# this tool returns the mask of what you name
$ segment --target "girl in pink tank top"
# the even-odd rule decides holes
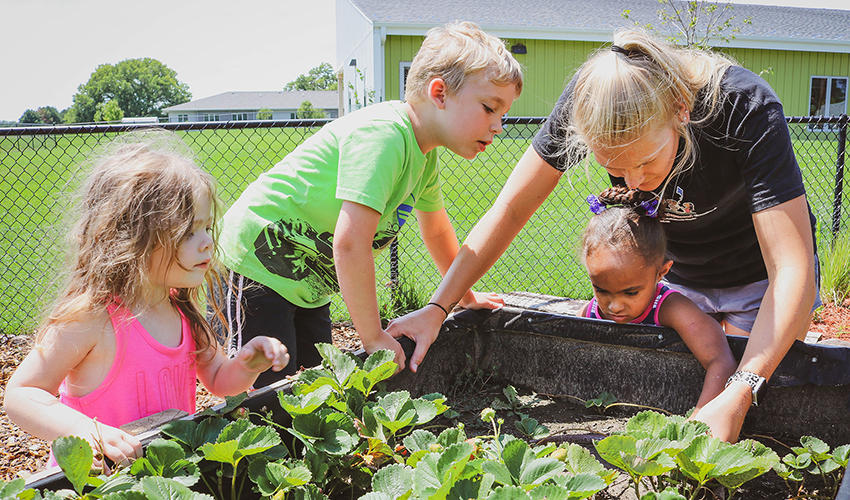
[[[37,335],[36,345],[20,365],[6,387],[4,404],[7,415],[27,432],[47,440],[73,435],[86,439],[95,450],[118,464],[126,464],[143,453],[139,440],[117,427],[152,414],[174,408],[194,413],[197,379],[215,396],[234,395],[248,390],[262,371],[282,369],[290,360],[285,347],[274,338],[256,337],[231,360],[223,353],[199,302],[200,287],[206,282],[212,291],[217,285],[215,227],[220,205],[212,177],[194,164],[187,146],[172,133],[159,131],[128,135],[111,145],[109,151],[90,173],[79,195],[78,218],[70,236],[73,252],[67,284]]]

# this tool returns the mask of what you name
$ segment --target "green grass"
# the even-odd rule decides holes
[[[0,333],[31,332],[62,275],[68,194],[81,180],[77,166],[93,148],[114,138],[115,134],[21,137],[0,137],[0,259]],[[593,168],[590,178],[580,169],[567,174],[501,258],[474,288],[483,291],[508,292],[518,290],[588,299],[592,291],[576,254],[577,239],[590,216],[584,198],[606,187],[607,178],[601,168]],[[246,186],[318,129],[262,129],[254,130],[213,130],[177,132],[218,180],[220,193],[226,204],[232,203]],[[463,160],[444,150],[441,154],[441,172],[447,210],[461,241],[490,207],[530,141],[536,127],[515,126],[473,161]],[[804,138],[794,143],[812,209],[818,218],[818,240],[821,245],[831,240],[836,147],[834,134],[814,134],[794,124],[791,136]],[[439,283],[439,274],[422,244],[417,223],[412,220],[399,235],[400,280],[411,285],[421,301],[426,301]],[[389,250],[385,252],[376,261],[379,301],[383,308],[393,307],[390,291],[384,284],[390,282]],[[341,299],[335,296],[331,312],[336,321],[348,317]],[[849,195],[842,200],[842,220],[846,220],[850,205]]]

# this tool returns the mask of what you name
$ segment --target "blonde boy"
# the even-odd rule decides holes
[[[406,360],[400,344],[381,327],[375,285],[374,256],[390,245],[414,209],[425,245],[442,275],[447,271],[460,247],[445,210],[440,189],[437,146],[443,146],[469,160],[485,149],[502,130],[501,119],[522,91],[521,68],[499,39],[482,32],[475,24],[462,22],[431,29],[411,65],[404,101],[389,101],[366,107],[328,124],[250,185],[224,217],[221,245],[225,263],[232,272],[236,288],[225,306],[231,312],[237,347],[257,335],[275,336],[288,347],[292,360],[286,371],[262,373],[256,385],[266,385],[302,367],[318,365],[321,359],[313,344],[331,341],[329,308],[330,296],[340,290],[366,352],[389,348],[397,354],[395,360],[403,369]],[[478,294],[469,290],[460,304],[471,308],[497,308],[504,302],[495,294]],[[434,338],[418,338],[413,360],[420,360]]]

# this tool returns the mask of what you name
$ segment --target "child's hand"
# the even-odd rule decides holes
[[[85,431],[81,431],[80,436],[87,440],[96,454],[100,452],[107,458],[117,465],[128,466],[136,459],[143,456],[143,450],[141,442],[134,436],[119,429],[92,420],[92,427]],[[93,466],[100,468],[103,464],[102,460],[94,460]]]
[[[361,337],[364,349],[369,354],[382,349],[393,351],[395,354],[394,362],[398,365],[395,374],[404,369],[406,360],[405,354],[400,344],[390,334],[385,331],[381,331],[381,333],[375,338],[367,340]]]
[[[492,310],[500,308],[505,305],[504,299],[499,294],[491,292],[477,292],[470,290],[461,300],[459,303],[460,306],[467,309],[487,309]]]
[[[273,371],[280,371],[287,365],[290,359],[287,349],[280,341],[274,338],[263,336],[259,336],[252,339],[240,349],[236,357],[238,361],[246,371],[254,373],[260,373],[265,371],[271,367]]]

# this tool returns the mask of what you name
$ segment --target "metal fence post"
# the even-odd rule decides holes
[[[398,236],[391,242],[390,249],[390,285],[391,295],[394,301],[396,300],[398,292],[399,271],[398,270]]]
[[[848,116],[845,114],[840,116],[838,124],[839,128],[838,137],[835,182],[833,207],[832,226],[833,239],[837,236],[840,230],[842,197],[843,189],[845,146],[847,139],[847,132]]]

